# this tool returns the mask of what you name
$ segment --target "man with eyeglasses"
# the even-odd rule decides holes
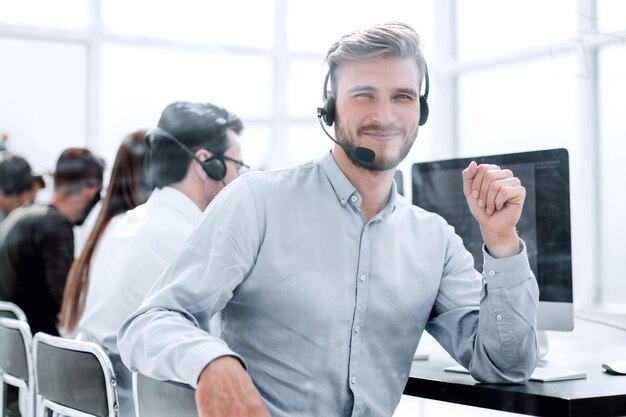
[[[134,416],[130,373],[120,360],[116,340],[118,329],[125,318],[135,311],[154,282],[175,258],[190,234],[200,220],[202,212],[222,189],[248,167],[241,160],[241,151],[238,136],[244,128],[242,122],[237,116],[222,108],[208,103],[175,102],[165,108],[156,128],[148,132],[145,139],[149,150],[148,167],[154,189],[147,202],[126,213],[108,227],[92,260],[91,279],[83,316],[78,327],[78,338],[95,342],[104,347],[112,361],[116,374],[121,417]]]

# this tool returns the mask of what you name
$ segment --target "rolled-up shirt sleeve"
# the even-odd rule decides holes
[[[206,210],[199,224],[173,262],[155,283],[147,295],[139,309],[122,324],[118,336],[118,347],[123,361],[129,369],[158,379],[180,381],[195,387],[200,374],[206,365],[217,358],[227,355],[236,356],[245,364],[240,356],[228,347],[224,341],[208,332],[211,317],[221,311],[232,296],[235,289],[249,274],[256,260],[263,233],[261,229],[254,196],[245,178],[240,178],[220,193]]]
[[[527,381],[536,365],[537,359],[536,320],[539,290],[534,276],[529,265],[525,244],[520,240],[520,253],[510,257],[497,259],[488,254],[483,246],[484,266],[482,275],[474,269],[472,256],[464,248],[460,239],[455,234],[448,243],[446,261],[438,295],[426,329],[459,363],[468,369],[473,377],[479,381],[493,383],[522,383]]]

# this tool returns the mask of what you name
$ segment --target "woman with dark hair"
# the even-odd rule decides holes
[[[107,227],[115,217],[145,202],[149,196],[151,189],[147,175],[148,170],[145,162],[147,151],[144,141],[145,130],[139,130],[128,135],[124,139],[118,150],[107,189],[98,218],[80,254],[73,263],[67,277],[61,309],[60,327],[67,333],[72,334],[77,326],[84,310],[89,285],[92,260],[96,254],[98,245]]]

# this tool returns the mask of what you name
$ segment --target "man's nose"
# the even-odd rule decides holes
[[[373,121],[377,122],[383,125],[388,125],[394,123],[397,119],[395,111],[393,104],[388,100],[378,100],[374,103],[371,116]]]

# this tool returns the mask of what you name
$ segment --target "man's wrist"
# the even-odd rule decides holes
[[[503,258],[517,255],[520,251],[521,246],[519,237],[516,231],[514,231],[504,236],[493,236],[483,232],[483,238],[487,252],[494,258]]]
[[[237,363],[245,370],[245,365],[235,356],[225,355],[227,356],[221,356],[214,359],[210,362],[206,364],[206,365],[200,373],[198,380],[198,385],[204,376],[216,368],[227,366],[233,366]]]

